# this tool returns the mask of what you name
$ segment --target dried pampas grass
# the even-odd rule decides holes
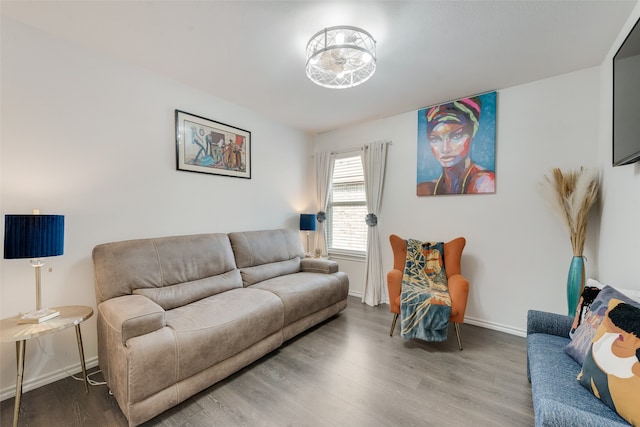
[[[545,175],[544,180],[541,184],[541,192],[552,208],[562,221],[569,233],[574,256],[582,256],[585,242],[588,216],[589,211],[597,199],[599,188],[599,175],[597,170],[582,167],[576,171],[563,172],[558,168],[554,168],[550,177]]]

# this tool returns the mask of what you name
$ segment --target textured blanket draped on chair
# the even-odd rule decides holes
[[[402,337],[407,338],[417,338],[429,341],[445,341],[447,337],[448,323],[451,311],[451,300],[449,295],[443,259],[444,251],[444,243],[422,242],[417,240],[409,239],[407,243],[407,254],[402,283],[401,301]]]

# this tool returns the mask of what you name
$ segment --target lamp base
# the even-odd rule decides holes
[[[38,324],[59,316],[60,312],[56,310],[46,308],[26,313],[19,313],[17,324]]]

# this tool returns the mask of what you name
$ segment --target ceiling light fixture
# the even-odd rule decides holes
[[[359,28],[351,26],[333,26],[320,31],[311,37],[306,47],[306,73],[310,80],[319,85],[328,88],[347,88],[354,87],[367,81],[374,73],[376,69],[376,42],[368,32]]]

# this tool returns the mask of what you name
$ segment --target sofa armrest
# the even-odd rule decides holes
[[[559,336],[568,338],[570,329],[574,319],[570,316],[534,310],[529,310],[527,314],[527,335],[536,333],[540,333]]]
[[[302,272],[311,272],[327,274],[335,273],[339,271],[339,266],[337,262],[331,260],[319,258],[303,258],[300,263],[300,267]]]
[[[121,336],[121,342],[124,346],[128,339],[150,333],[160,329],[166,326],[165,311],[163,308],[146,297],[141,295],[126,295],[106,300],[98,305],[99,316],[103,318],[105,323],[112,331]]]

